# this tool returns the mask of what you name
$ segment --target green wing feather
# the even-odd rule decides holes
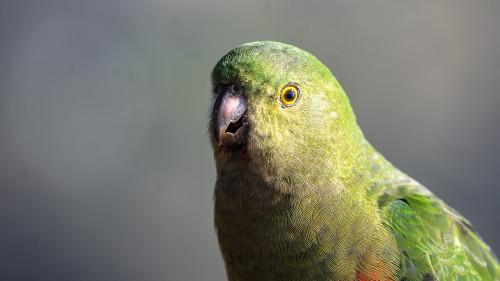
[[[500,266],[494,254],[474,230],[470,223],[457,212],[448,206],[424,187],[411,179],[408,179],[389,188],[379,200],[385,225],[394,235],[400,253],[401,267],[401,280],[484,280],[500,280]]]

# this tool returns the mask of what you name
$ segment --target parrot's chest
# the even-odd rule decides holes
[[[220,247],[224,257],[229,276],[239,276],[229,280],[276,280],[288,275],[291,276],[300,271],[305,274],[327,257],[321,250],[322,245],[316,240],[317,236],[307,226],[307,220],[298,221],[294,219],[294,211],[288,208],[286,202],[278,202],[271,206],[263,206],[259,209],[251,207],[252,211],[228,212],[216,209],[215,218]]]
[[[340,213],[338,202],[323,202],[319,200],[301,199],[276,192],[271,188],[266,189],[247,187],[244,194],[233,190],[216,190],[215,222],[220,245],[230,280],[355,280],[362,262],[373,258],[378,248],[369,240],[378,236],[370,233],[371,218],[364,216],[362,209],[354,209],[348,214]],[[357,229],[357,224],[364,224],[364,229]],[[265,189],[266,194],[258,192]]]

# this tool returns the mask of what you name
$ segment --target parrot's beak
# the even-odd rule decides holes
[[[212,129],[217,145],[227,148],[235,149],[239,149],[243,148],[246,142],[248,130],[248,125],[246,121],[247,100],[243,93],[243,89],[235,84],[231,85],[227,85],[221,88],[214,103],[212,115]]]

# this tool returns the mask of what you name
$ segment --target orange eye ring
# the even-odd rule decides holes
[[[300,93],[298,85],[292,84],[288,84],[282,89],[281,94],[281,100],[284,105],[288,107],[293,105],[298,99]]]

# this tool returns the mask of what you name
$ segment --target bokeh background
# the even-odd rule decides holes
[[[2,0],[0,4],[0,280],[121,280],[226,280],[213,226],[212,199],[215,170],[206,130],[210,91],[209,75],[216,61],[233,47],[249,41],[272,40],[293,44],[314,54],[332,70],[347,92],[366,136],[389,160],[421,182],[470,219],[494,250],[500,254],[500,182],[500,0],[460,1],[288,1],[98,0],[76,1]]]

